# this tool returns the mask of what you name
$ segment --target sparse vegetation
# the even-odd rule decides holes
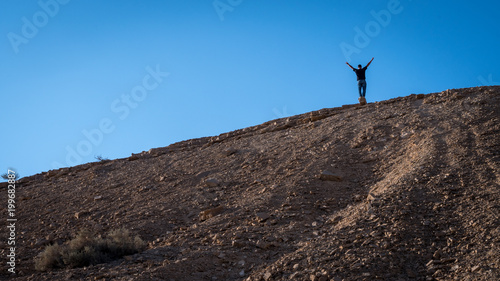
[[[40,271],[47,271],[51,269],[62,268],[73,268],[109,262],[127,255],[133,254],[141,251],[145,248],[146,244],[139,236],[132,237],[128,230],[122,228],[109,232],[105,238],[97,236],[88,230],[82,230],[71,240],[65,244],[61,245],[56,244],[47,246],[43,252],[39,254],[35,261],[35,268]]]
[[[110,161],[110,159],[102,157],[101,155],[97,155],[96,157],[95,155],[95,159],[101,162]]]
[[[20,178],[20,174],[14,169],[13,168],[9,168],[9,171],[13,171],[14,173],[14,177],[15,175],[14,179],[17,180]],[[0,176],[0,177],[6,180],[7,180],[11,179],[9,177],[9,173],[5,173],[1,175]],[[12,176],[12,173],[11,174]]]

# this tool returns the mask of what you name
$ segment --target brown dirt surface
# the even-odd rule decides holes
[[[129,158],[97,162],[46,172],[21,179],[16,183],[16,275],[8,274],[6,260],[8,249],[4,242],[1,252],[0,278],[20,280],[355,280],[500,280],[500,86],[448,90],[425,95],[413,95],[365,105],[348,105],[270,121],[263,124],[211,137],[189,140],[133,155]],[[37,272],[33,260],[50,244],[68,242],[81,228],[103,233],[123,227],[149,243],[145,251],[108,263],[79,268]],[[0,202],[7,202],[7,185],[1,184]],[[4,229],[0,234],[1,241],[7,241],[9,233]]]

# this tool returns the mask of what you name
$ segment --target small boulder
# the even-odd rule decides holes
[[[225,149],[222,153],[222,155],[227,156],[227,157],[232,155],[238,153],[238,149],[232,147]]]
[[[223,206],[220,206],[200,212],[199,216],[199,220],[202,221],[203,221],[218,215],[224,212],[224,208]]]
[[[80,212],[76,212],[74,216],[77,219],[79,219],[85,216],[87,216],[91,213],[87,211],[82,211]]]
[[[129,161],[134,161],[139,159],[140,154],[133,154],[133,152],[131,156],[126,159]]]
[[[366,105],[367,103],[366,99],[363,97],[359,97],[358,100],[361,106],[362,105]]]
[[[256,215],[256,217],[259,222],[263,222],[269,219],[270,217],[269,213],[265,212],[257,212]]]
[[[371,193],[369,193],[367,197],[367,202],[374,206],[376,206],[380,205],[380,197],[376,196]]]
[[[220,185],[220,183],[217,179],[213,178],[208,178],[210,179],[205,180],[205,182],[204,182],[206,186],[211,187],[216,187]]]
[[[339,182],[343,180],[343,179],[338,173],[334,173],[326,170],[320,174],[319,178],[324,181],[335,181]]]

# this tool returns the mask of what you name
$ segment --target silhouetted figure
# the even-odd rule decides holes
[[[370,65],[374,58],[372,58],[368,64],[364,67],[362,67],[361,63],[359,66],[358,64],[358,69],[356,69],[347,62],[346,63],[356,74],[357,75],[358,87],[360,97],[362,97],[364,98],[366,94],[366,81],[365,72],[368,66]]]

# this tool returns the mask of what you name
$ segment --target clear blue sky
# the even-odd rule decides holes
[[[384,0],[370,1],[292,0],[175,0],[107,1],[85,0],[0,0],[0,92],[2,111],[0,173],[13,166],[23,177],[56,168],[95,161],[95,156],[114,159],[187,139],[216,135],[278,118],[357,102],[356,76],[345,64],[346,60],[356,66],[376,57],[367,72],[367,100],[371,102],[417,93],[429,93],[454,88],[499,84],[500,44],[499,1],[464,1]]]

